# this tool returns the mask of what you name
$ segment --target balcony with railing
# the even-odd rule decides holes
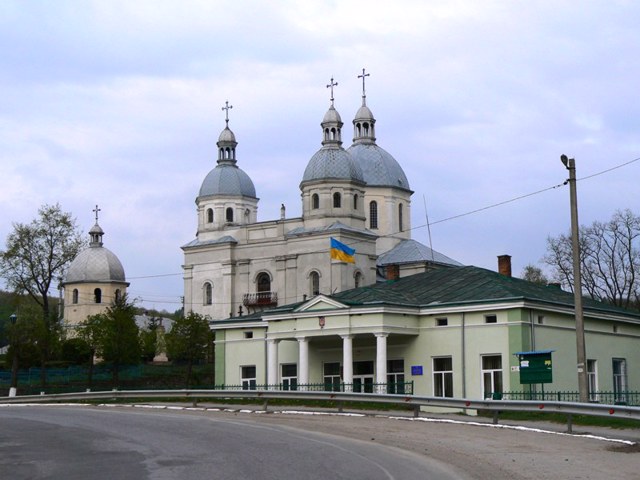
[[[243,305],[247,307],[263,307],[276,306],[278,303],[277,292],[273,292],[267,291],[268,292],[249,293],[245,294],[243,298]]]

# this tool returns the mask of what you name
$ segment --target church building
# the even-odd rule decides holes
[[[89,230],[90,240],[89,247],[80,252],[70,265],[62,284],[64,291],[64,304],[63,325],[67,328],[73,328],[83,321],[89,316],[102,313],[118,298],[126,294],[126,290],[129,284],[126,280],[123,266],[117,256],[103,245],[103,238],[104,232],[98,223],[98,214],[100,210],[97,205],[95,211],[95,225]]]
[[[253,181],[238,165],[236,137],[229,127],[229,104],[222,108],[226,113],[226,125],[219,137],[217,164],[203,180],[197,199],[197,237],[182,247],[184,254],[184,309],[218,320],[255,312],[309,299],[319,294],[329,294],[365,285],[372,285],[385,276],[399,277],[436,267],[461,264],[411,239],[411,189],[405,172],[395,158],[376,144],[376,120],[366,103],[365,78],[369,75],[362,72],[362,103],[353,120],[353,143],[347,150],[342,146],[343,122],[335,106],[333,78],[328,86],[331,92],[329,108],[321,122],[319,150],[311,156],[301,178],[302,216],[286,219],[284,205],[279,219],[258,221],[258,198]],[[335,262],[329,254],[332,239],[354,250],[353,262]]]

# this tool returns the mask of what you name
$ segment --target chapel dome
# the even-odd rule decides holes
[[[199,193],[199,197],[218,195],[244,196],[256,198],[256,192],[255,187],[250,177],[241,169],[234,164],[225,163],[219,164],[207,174],[201,186]]]
[[[91,240],[89,247],[79,253],[71,263],[64,279],[64,284],[73,283],[85,283],[126,282],[125,273],[122,264],[116,255],[108,249],[103,246],[102,239],[104,232],[98,224],[96,219],[96,224],[90,229],[89,233]]]
[[[306,168],[303,177],[302,182],[309,182],[319,180],[332,179],[364,182],[363,172],[358,164],[347,151],[341,148],[327,148],[323,147],[313,155]]]
[[[402,168],[392,155],[374,143],[355,143],[346,150],[363,173],[363,178],[368,186],[377,186],[392,187],[410,190],[409,182]]]

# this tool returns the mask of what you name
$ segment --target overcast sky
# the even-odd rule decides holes
[[[640,3],[631,1],[390,1],[62,1],[0,1],[0,249],[15,222],[29,222],[42,204],[60,203],[86,233],[94,222],[93,207],[99,203],[105,246],[119,256],[131,285],[129,290],[144,306],[176,310],[183,292],[181,246],[193,239],[196,231],[195,199],[205,175],[216,165],[216,141],[224,125],[224,101],[231,102],[230,125],[236,136],[238,165],[252,177],[259,198],[259,220],[278,219],[280,204],[285,203],[288,217],[301,215],[299,183],[308,160],[321,146],[320,122],[329,105],[328,80],[336,78],[335,104],[342,117],[345,148],[351,144],[353,117],[361,102],[361,82],[356,76],[367,68],[367,101],[376,118],[377,142],[403,165],[413,191],[412,212],[413,238],[428,245],[427,211],[433,248],[461,262],[496,270],[498,254],[512,254],[515,276],[529,263],[538,264],[546,249],[547,237],[569,232],[569,188],[562,186],[490,209],[448,220],[443,220],[561,184],[569,175],[558,158],[563,153],[576,158],[580,224],[609,219],[618,208],[639,212],[640,147],[640,28]],[[598,176],[584,178],[629,162],[633,162]]]

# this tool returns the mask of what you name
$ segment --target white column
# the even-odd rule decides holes
[[[377,393],[387,393],[386,383],[387,381],[387,338],[388,334],[384,333],[376,333],[376,383],[378,384]]]
[[[278,340],[272,339],[267,339],[267,356],[268,360],[267,371],[267,379],[268,389],[274,389],[276,384],[278,384]]]
[[[353,354],[352,343],[353,335],[342,335],[343,343],[343,382],[349,385],[345,387],[345,390],[350,391],[352,390],[353,378]]]
[[[299,351],[298,372],[298,384],[303,385],[299,390],[305,390],[308,388],[304,385],[308,385],[309,381],[309,361],[308,338],[298,338]]]

